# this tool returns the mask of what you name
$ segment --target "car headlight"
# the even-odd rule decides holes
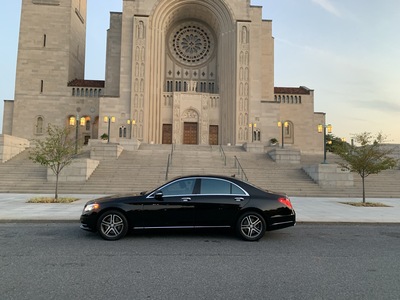
[[[84,212],[90,212],[96,210],[98,210],[100,207],[100,205],[96,203],[92,204],[90,204],[85,206],[84,208]]]

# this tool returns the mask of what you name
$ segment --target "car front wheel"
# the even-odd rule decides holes
[[[128,230],[128,223],[126,218],[121,212],[117,211],[108,211],[103,213],[98,220],[97,229],[101,237],[106,240],[117,240],[125,236]]]
[[[264,219],[259,213],[253,212],[247,212],[240,216],[237,222],[236,229],[238,235],[243,239],[247,241],[256,241],[260,239],[264,236],[266,229],[266,224]]]

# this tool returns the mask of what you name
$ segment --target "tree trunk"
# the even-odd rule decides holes
[[[56,175],[56,179],[55,194],[55,200],[58,200],[58,185],[59,173],[54,174]]]
[[[365,178],[366,177],[362,176],[362,189],[363,199],[363,203],[365,203]]]

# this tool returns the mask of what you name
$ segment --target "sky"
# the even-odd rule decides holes
[[[286,87],[305,86],[314,90],[315,112],[326,112],[326,123],[332,124],[334,136],[345,138],[349,141],[354,134],[365,132],[376,134],[380,132],[387,136],[387,142],[400,143],[400,90],[400,36],[399,32],[400,8],[400,0],[251,0],[251,4],[263,6],[263,18],[273,21],[272,25],[275,42],[275,86]],[[88,0],[86,66],[84,79],[95,79],[104,80],[105,68],[106,33],[109,26],[109,11],[122,11],[122,0]],[[0,130],[2,132],[3,100],[14,100],[15,75],[21,0],[3,2],[0,14],[0,24],[2,39],[0,50]]]

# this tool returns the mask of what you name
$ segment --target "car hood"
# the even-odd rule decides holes
[[[147,193],[143,192],[141,193],[134,193],[120,194],[116,194],[102,197],[91,200],[87,202],[87,204],[96,203],[116,202],[122,202],[125,200],[132,200],[136,198],[141,198]]]

